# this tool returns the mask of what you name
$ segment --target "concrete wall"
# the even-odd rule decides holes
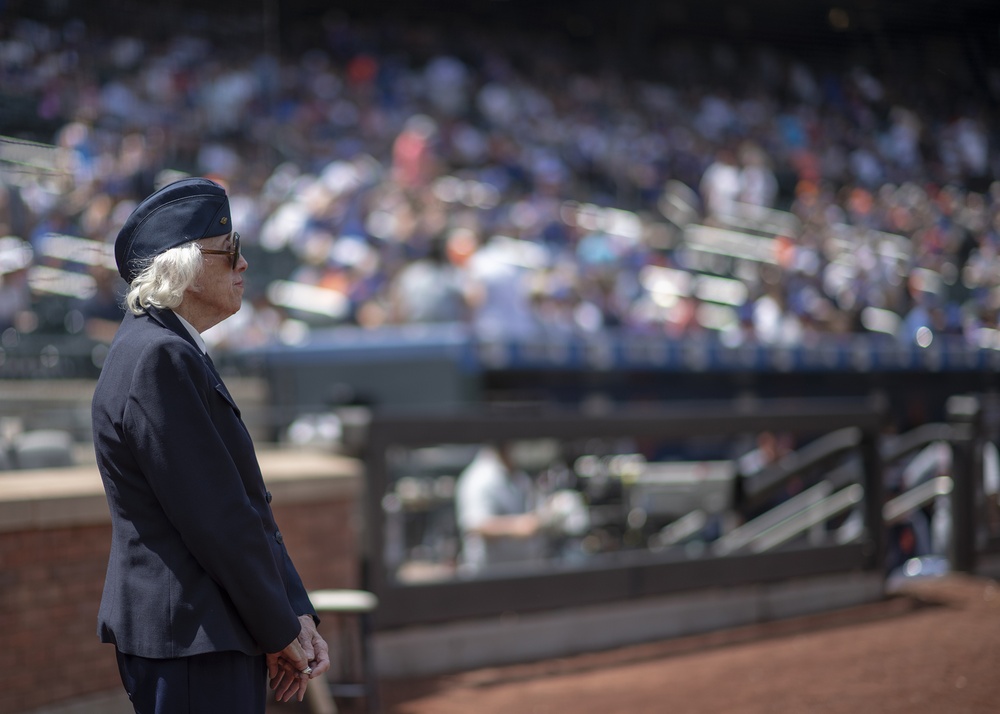
[[[527,614],[510,613],[490,618],[411,627],[377,633],[373,639],[379,675],[386,678],[428,676],[554,658],[691,635],[834,610],[877,601],[884,596],[884,580],[879,572],[854,572],[761,584],[750,583],[734,588],[709,589],[632,601]]]
[[[90,464],[73,468],[0,472],[0,714],[22,714],[121,690],[113,649],[97,641],[96,618],[102,589],[110,541],[108,508],[96,468]],[[274,499],[272,504],[287,546],[308,589],[356,587],[358,577],[357,556],[360,479],[360,465],[354,461],[320,453],[297,451],[272,451],[259,454],[262,468]]]

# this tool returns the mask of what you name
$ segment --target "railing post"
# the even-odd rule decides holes
[[[954,571],[973,572],[976,565],[976,496],[981,480],[981,405],[976,397],[963,395],[950,397],[946,405],[948,420],[953,427],[951,445],[953,454],[952,465],[952,541],[951,566]]]
[[[864,508],[866,536],[865,543],[870,568],[874,570],[884,569],[886,558],[886,532],[883,515],[883,510],[885,498],[884,491],[882,460],[879,452],[878,433],[873,430],[865,430],[859,445],[860,452],[863,464]]]

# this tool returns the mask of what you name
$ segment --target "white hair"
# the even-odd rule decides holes
[[[142,314],[149,307],[172,309],[180,305],[183,299],[185,291],[192,286],[202,270],[203,260],[199,244],[194,241],[168,250],[152,259],[132,282],[125,298],[126,305],[133,314]]]

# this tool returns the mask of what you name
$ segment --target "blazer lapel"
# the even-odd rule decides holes
[[[155,308],[147,308],[149,316],[164,327],[176,333],[188,342],[201,354],[204,361],[215,382],[215,388],[232,407],[238,418],[241,418],[241,412],[228,390],[209,355],[201,350],[200,346],[195,342],[190,333],[184,326],[173,312],[169,310],[162,310]]]

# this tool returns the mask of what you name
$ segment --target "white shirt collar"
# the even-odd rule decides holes
[[[199,348],[203,353],[207,354],[207,347],[205,342],[198,331],[186,320],[177,313],[175,311],[174,314],[189,333]]]

